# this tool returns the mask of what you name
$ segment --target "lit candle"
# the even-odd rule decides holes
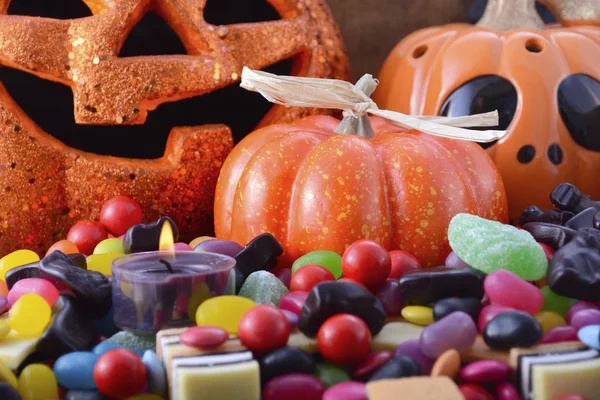
[[[203,252],[183,251],[176,252],[173,248],[173,238],[170,224],[166,223],[162,227],[159,251],[136,253],[120,257],[112,262],[112,293],[115,323],[123,329],[142,334],[153,334],[164,328],[189,325],[194,319],[195,311],[201,302],[211,297],[235,293],[235,259],[224,255]]]

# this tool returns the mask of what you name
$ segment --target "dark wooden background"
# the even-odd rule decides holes
[[[365,73],[377,75],[387,55],[402,38],[413,31],[426,27],[454,22],[466,22],[468,12],[474,0],[326,0],[329,5],[342,32],[350,60],[353,80],[357,79]]]

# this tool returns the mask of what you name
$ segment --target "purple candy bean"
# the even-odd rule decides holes
[[[452,251],[447,257],[445,261],[445,266],[448,268],[471,268],[471,266],[464,261],[458,257],[454,251]]]
[[[399,345],[395,350],[394,356],[404,355],[409,356],[415,359],[419,365],[421,371],[421,375],[429,375],[434,364],[436,360],[425,355],[421,349],[420,346],[419,340],[408,340]]]
[[[586,309],[580,310],[573,314],[570,324],[572,327],[578,330],[586,326],[591,325],[600,325],[600,310],[588,308]]]
[[[598,307],[592,303],[584,301],[577,301],[570,307],[565,317],[567,324],[570,324],[572,318],[575,313],[581,310],[588,309],[598,309]]]
[[[195,246],[194,250],[201,250],[205,252],[216,253],[226,255],[231,257],[235,257],[244,247],[235,242],[227,240],[215,239],[210,239],[202,242]]]
[[[434,359],[438,357],[448,349],[455,349],[460,353],[468,352],[474,344],[477,336],[477,328],[472,318],[467,314],[461,311],[457,311],[450,314],[438,321],[424,328],[420,337],[420,346],[423,353],[427,356]]]
[[[399,280],[395,279],[387,279],[382,285],[377,292],[376,297],[381,301],[388,316],[400,315],[403,307],[403,303],[400,291],[400,285]]]

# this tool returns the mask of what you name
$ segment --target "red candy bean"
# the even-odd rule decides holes
[[[511,272],[506,270],[498,270],[489,274],[484,281],[484,291],[493,304],[501,305],[523,311],[533,315],[539,312],[543,305],[544,300],[543,295],[540,289]]]
[[[290,325],[285,315],[276,307],[269,305],[259,305],[248,310],[241,319],[238,326],[238,335],[241,343],[253,352],[261,354],[269,352],[286,345],[290,334]]]
[[[498,315],[505,312],[514,310],[512,308],[498,305],[491,304],[484,307],[481,311],[478,318],[478,328],[481,333],[484,329],[488,322]]]
[[[488,391],[478,384],[469,383],[467,384],[460,384],[458,387],[461,392],[465,398],[465,400],[495,400],[493,395],[491,395]]]
[[[324,394],[322,398],[324,400],[368,400],[368,398],[365,384],[361,382],[342,382],[337,384],[330,387]]]
[[[20,298],[24,295],[30,293],[37,294],[46,300],[51,308],[59,297],[59,293],[55,286],[47,280],[38,278],[28,278],[17,281],[8,293],[8,302],[11,306]]]
[[[290,288],[292,273],[290,268],[277,267],[270,271],[270,272],[276,276],[286,287],[286,288],[290,289]]]
[[[355,367],[352,373],[352,378],[356,380],[361,380],[368,377],[380,367],[392,358],[392,352],[383,350],[370,353]]]
[[[362,319],[350,314],[337,314],[326,320],[318,331],[317,340],[317,346],[322,356],[327,360],[333,363],[351,365],[359,362],[369,353],[371,342],[371,334],[367,325]]]
[[[422,268],[421,264],[415,256],[403,250],[391,250],[389,254],[391,262],[391,271],[388,279],[398,279],[402,276],[408,272]]]
[[[325,388],[319,379],[311,375],[305,374],[289,374],[277,377],[269,381],[263,390],[262,400],[321,400],[325,391]]]
[[[357,280],[345,277],[343,277],[337,280],[338,281],[343,282],[347,282],[355,284],[359,286],[360,286],[366,290],[370,290],[361,282],[357,281]]]
[[[129,228],[135,225],[142,223],[143,216],[141,208],[139,204],[131,198],[124,196],[116,196],[107,201],[102,207],[100,215],[100,223],[113,235],[117,237],[126,233]]]
[[[182,333],[179,338],[181,343],[193,347],[204,349],[213,349],[218,347],[224,343],[229,339],[229,333],[220,327],[208,326],[196,326],[188,329]]]
[[[570,326],[557,326],[552,328],[547,332],[543,336],[539,344],[545,344],[562,342],[569,341],[578,341],[577,330]]]
[[[334,281],[335,279],[334,275],[327,269],[318,265],[311,264],[300,267],[291,277],[290,286],[290,291],[297,291],[299,290],[309,292],[317,284],[324,281]]]
[[[543,243],[538,243],[542,248],[545,254],[548,261],[551,261],[553,257],[556,252],[556,250],[555,250],[548,245]]]
[[[135,395],[141,391],[146,381],[146,369],[140,357],[132,351],[127,349],[114,349],[105,353],[97,360],[93,370],[93,377],[97,387],[100,392],[105,395],[112,398],[126,398]]]
[[[108,238],[108,234],[103,225],[97,222],[88,220],[82,220],[72,226],[67,235],[67,239],[74,244],[83,255],[91,255],[98,243]]]
[[[464,367],[460,372],[460,377],[464,380],[470,382],[484,383],[485,382],[495,382],[503,380],[508,377],[511,371],[511,367],[507,363],[496,360],[482,360],[473,362]]]
[[[365,240],[360,240],[350,245],[345,251],[342,257],[342,270],[344,276],[362,282],[369,290],[374,291],[387,279],[391,271],[391,261],[389,253],[380,244],[373,241]]]
[[[279,303],[279,307],[283,310],[287,310],[299,315],[305,302],[307,298],[309,293],[304,291],[295,291],[287,293],[281,297]]]
[[[569,395],[562,396],[556,399],[557,400],[591,400],[587,397],[575,394],[571,394]]]
[[[509,382],[505,381],[498,384],[495,389],[495,393],[497,400],[522,400],[516,388]]]

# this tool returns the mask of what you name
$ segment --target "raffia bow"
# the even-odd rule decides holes
[[[435,136],[486,143],[500,139],[507,134],[507,130],[470,130],[463,127],[479,127],[498,126],[498,111],[459,117],[421,116],[412,116],[388,110],[380,110],[370,96],[374,92],[378,82],[369,74],[364,75],[355,85],[345,81],[329,79],[281,76],[243,67],[240,86],[248,90],[258,92],[271,102],[281,105],[343,110],[344,119],[336,129],[337,133],[356,134],[365,137],[373,137],[373,132],[367,114],[380,117],[397,126],[418,130]]]

